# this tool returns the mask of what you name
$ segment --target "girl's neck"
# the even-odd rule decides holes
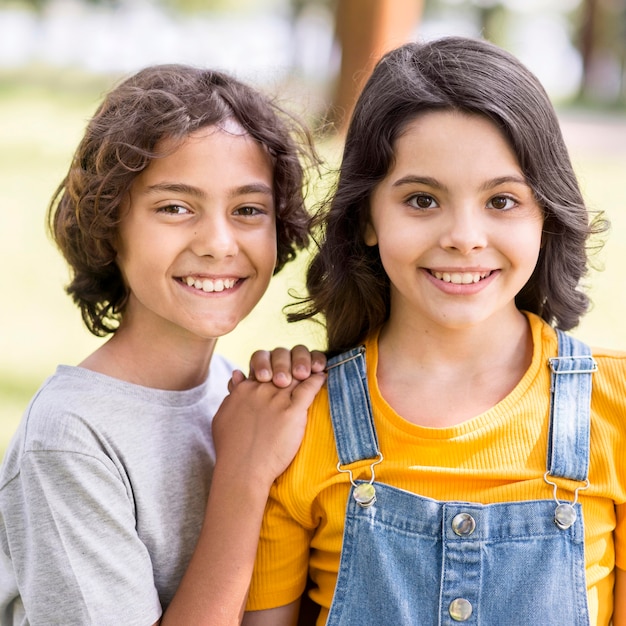
[[[182,337],[166,337],[162,334],[158,337],[154,337],[148,332],[138,332],[128,329],[122,324],[116,333],[104,344],[82,362],[79,366],[128,382],[152,388],[168,390],[185,390],[200,385],[206,378],[217,339],[205,339]]]
[[[379,339],[379,355],[377,378],[381,394],[397,413],[409,421],[423,426],[440,427],[452,426],[485,412],[509,394],[521,379],[532,361],[533,345],[530,326],[525,316],[517,311],[506,320],[459,329],[438,329],[410,324],[401,329],[398,324],[388,324],[382,329]]]
[[[481,323],[459,328],[451,328],[416,319],[402,320],[390,319],[384,326],[380,333],[379,344],[381,351],[387,350],[392,355],[394,360],[402,359],[408,367],[412,363],[420,367],[462,367],[465,362],[475,370],[477,361],[484,360],[510,362],[518,350],[519,343],[530,338],[530,326],[525,315],[515,308],[503,313],[496,319],[491,318]]]

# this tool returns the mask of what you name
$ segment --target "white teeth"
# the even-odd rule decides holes
[[[181,279],[183,283],[187,284],[189,286],[208,293],[219,292],[233,288],[238,281],[235,279],[200,279],[189,276]]]
[[[476,283],[488,276],[491,272],[484,272],[480,273],[474,272],[442,272],[432,271],[432,274],[438,279],[448,283],[457,284],[469,284]]]

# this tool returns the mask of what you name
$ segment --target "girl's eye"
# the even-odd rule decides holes
[[[173,205],[168,205],[157,208],[157,212],[172,215],[182,215],[187,213],[190,211],[186,207],[179,205],[171,204]]]
[[[488,202],[488,207],[498,210],[506,210],[510,209],[514,207],[516,203],[513,199],[507,196],[496,196]]]
[[[437,207],[437,203],[435,199],[431,196],[426,194],[415,194],[408,199],[408,204],[413,207],[419,209],[428,209]]]

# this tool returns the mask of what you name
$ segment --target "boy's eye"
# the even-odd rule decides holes
[[[237,209],[234,214],[244,216],[254,216],[262,212],[257,207],[251,206],[244,206]]]
[[[505,210],[513,208],[515,204],[514,200],[507,196],[496,196],[490,200],[488,204],[489,207],[498,210]]]
[[[423,209],[427,209],[432,208],[438,206],[435,200],[432,196],[425,194],[415,194],[408,199],[408,204],[414,208]]]
[[[163,206],[158,208],[157,212],[173,215],[181,215],[187,213],[188,209],[184,206],[172,204],[173,205],[169,205]]]

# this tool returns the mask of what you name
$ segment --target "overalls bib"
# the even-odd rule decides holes
[[[331,415],[339,459],[338,470],[349,472],[352,485],[346,511],[341,561],[327,626],[418,626],[465,624],[488,626],[589,626],[585,574],[583,513],[575,492],[573,499],[559,501],[552,477],[570,478],[586,488],[588,474],[591,373],[597,368],[586,345],[558,331],[559,357],[548,360],[552,371],[550,426],[545,481],[554,487],[554,499],[487,504],[464,502],[439,502],[374,480],[376,464],[384,461],[378,445],[367,384],[364,349],[360,347],[328,360],[328,386]],[[371,458],[371,481],[353,480],[350,464]]]

